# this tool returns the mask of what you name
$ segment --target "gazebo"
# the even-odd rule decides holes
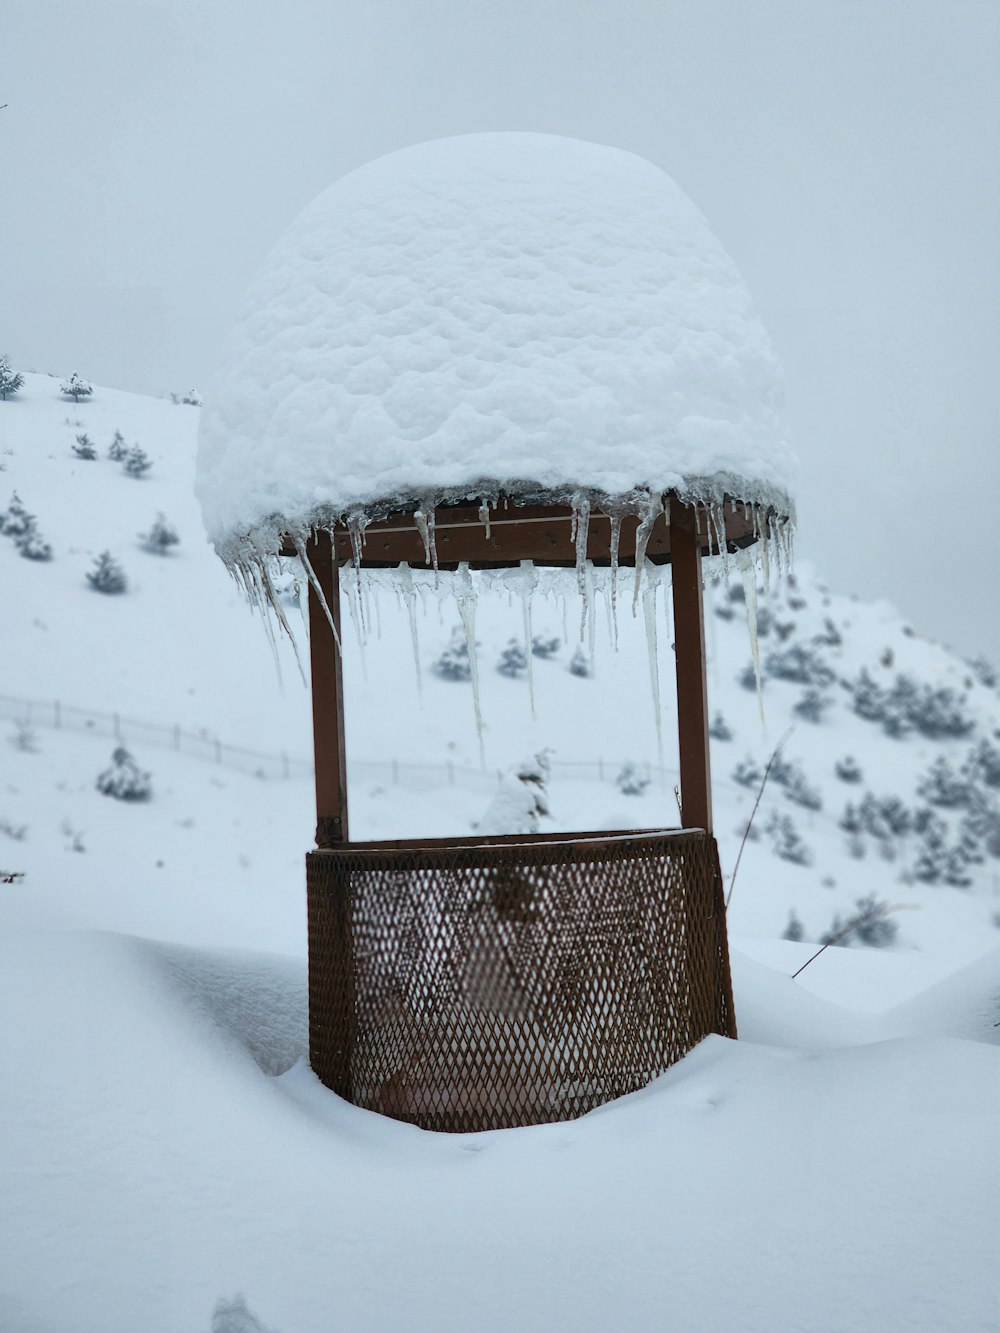
[[[662,170],[626,152],[551,136],[507,133],[434,141],[381,158],[345,176],[306,209],[279,241],[251,289],[206,396],[200,436],[198,485],[210,538],[250,594],[284,620],[270,574],[277,554],[298,554],[308,577],[317,810],[316,849],[308,853],[310,1061],[326,1086],[357,1104],[431,1129],[474,1130],[567,1119],[644,1085],[711,1032],[735,1036],[721,877],[712,827],[701,560],[781,555],[792,523],[791,457],[781,430],[781,374],[737,271],[694,206]],[[681,807],[679,828],[366,842],[350,839],[340,636],[340,570],[404,565],[455,578],[526,563],[574,567],[635,565],[637,582],[669,562],[673,592]]]

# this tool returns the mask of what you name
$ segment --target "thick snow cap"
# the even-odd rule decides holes
[[[210,538],[233,564],[277,550],[279,534],[450,500],[496,496],[565,499],[581,492],[612,505],[652,491],[717,503],[725,496],[790,517],[793,460],[782,429],[782,373],[737,270],[694,205],[662,170],[631,153],[571,139],[532,133],[489,133],[432,141],[385,156],[346,175],[310,204],[281,237],[250,289],[205,398],[200,432],[198,490]]]

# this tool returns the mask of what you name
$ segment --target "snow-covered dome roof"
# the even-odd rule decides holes
[[[205,397],[200,433],[198,489],[210,537],[224,556],[276,550],[279,532],[328,525],[360,511],[369,515],[502,491],[517,497],[561,499],[580,491],[610,503],[646,490],[717,502],[723,494],[789,515],[793,460],[782,429],[782,374],[738,272],[696,207],[661,169],[630,153],[571,139],[533,133],[488,133],[433,141],[384,156],[343,177],[308,206],[281,237],[252,285]]]

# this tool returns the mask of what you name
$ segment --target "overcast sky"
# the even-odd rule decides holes
[[[157,393],[203,385],[244,287],[275,238],[301,207],[336,177],[374,156],[427,138],[490,129],[535,129],[631,149],[664,167],[700,206],[743,273],[786,368],[789,424],[801,461],[798,548],[838,590],[892,599],[920,630],[1000,661],[1000,545],[995,518],[1000,472],[1000,0],[283,0],[4,0],[0,58],[0,113],[4,166],[0,187],[0,346],[20,369],[80,373],[111,386]]]

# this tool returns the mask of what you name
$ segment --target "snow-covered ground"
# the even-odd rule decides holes
[[[998,739],[1000,700],[988,677],[903,625],[889,607],[862,605],[823,587],[807,569],[761,605],[765,719],[740,679],[751,659],[742,602],[723,586],[712,592],[710,695],[733,737],[713,741],[717,830],[727,877],[760,785],[733,778],[744,759],[761,769],[790,726],[780,757],[793,768],[769,779],[734,888],[730,921],[740,1042],[711,1038],[647,1090],[571,1124],[470,1137],[426,1134],[342,1104],[311,1077],[305,1055],[304,856],[312,834],[308,697],[289,645],[280,643],[281,684],[264,634],[205,542],[191,491],[197,409],[97,388],[91,402],[63,402],[55,379],[30,375],[20,396],[0,405],[0,514],[16,490],[54,554],[35,563],[0,536],[4,649],[0,682],[0,870],[20,877],[0,885],[0,1068],[0,1331],[15,1333],[208,1330],[289,1333],[350,1329],[995,1330],[1000,1324],[997,1282],[1000,1066],[1000,869],[990,822],[1000,795],[975,754]],[[567,670],[578,644],[579,604],[537,601],[533,632],[562,640],[550,658],[533,658],[537,721],[524,682],[493,669],[509,640],[524,634],[519,598],[481,597],[477,621],[485,730],[482,768],[468,685],[434,672],[459,616],[430,594],[419,622],[422,693],[418,692],[405,610],[384,593],[370,606],[367,648],[349,627],[347,718],[355,837],[469,831],[494,798],[498,770],[545,746],[552,750],[552,827],[610,828],[674,823],[673,689],[668,624],[658,610],[664,753],[660,772],[644,633],[623,598],[619,652],[608,643],[603,605],[590,678]],[[896,937],[884,948],[831,948],[791,981],[831,925],[867,896],[895,908]],[[152,800],[127,804],[99,794],[94,784],[120,740],[152,778]],[[117,597],[92,591],[85,576],[105,548],[124,566],[130,586]],[[138,480],[105,456],[116,428],[154,462]],[[166,555],[149,554],[138,540],[161,510],[182,538]],[[927,776],[939,759],[965,793],[945,807]],[[653,781],[637,796],[614,784],[627,760]],[[909,813],[894,834],[875,816],[891,796]],[[816,723],[793,712],[811,687],[827,700]],[[97,446],[97,460],[76,459],[71,445],[85,431]],[[801,943],[781,939],[792,910],[804,928]],[[850,754],[863,774],[851,783],[834,770]],[[847,805],[870,812],[854,830],[841,828]]]

